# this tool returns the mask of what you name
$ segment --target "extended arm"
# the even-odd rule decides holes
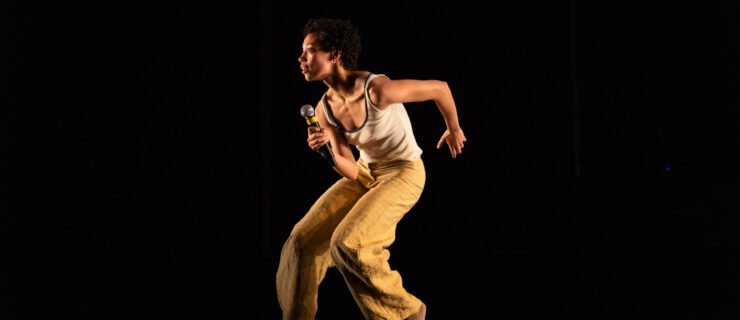
[[[461,153],[466,139],[459,124],[456,107],[450,88],[446,82],[437,80],[391,80],[385,77],[377,77],[371,83],[368,90],[371,100],[382,110],[394,103],[417,102],[433,100],[444,118],[447,129],[438,143],[437,148],[439,149],[444,141],[447,143],[454,158]]]

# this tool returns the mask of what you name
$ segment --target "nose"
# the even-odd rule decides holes
[[[302,62],[305,61],[305,52],[302,52],[300,56],[298,58],[298,62]]]

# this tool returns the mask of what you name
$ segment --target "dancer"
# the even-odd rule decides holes
[[[337,164],[332,168],[343,177],[324,192],[294,228],[283,246],[276,278],[278,298],[284,319],[313,319],[317,311],[318,287],[329,267],[336,266],[343,277],[363,315],[368,319],[425,319],[426,304],[405,290],[399,273],[390,268],[388,247],[394,242],[396,225],[418,200],[425,184],[425,170],[421,157],[422,151],[417,144],[403,103],[433,100],[442,114],[447,127],[437,145],[438,150],[446,143],[454,159],[461,153],[466,139],[459,125],[454,99],[446,82],[434,80],[392,80],[383,75],[357,70],[360,42],[359,30],[348,20],[318,18],[309,20],[305,26],[302,53],[298,59],[305,81],[322,81],[329,87],[316,105],[316,117],[322,129],[309,126],[307,143],[314,152],[329,142]],[[354,158],[350,145],[356,146],[360,153],[359,161]]]

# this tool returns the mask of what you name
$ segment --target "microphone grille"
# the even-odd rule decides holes
[[[315,115],[314,110],[314,108],[310,105],[306,104],[301,107],[300,112],[303,117],[307,119],[312,117]]]

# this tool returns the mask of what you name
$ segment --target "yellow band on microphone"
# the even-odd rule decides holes
[[[317,122],[318,121],[316,117],[314,116],[309,119],[306,119],[307,124],[310,125]]]

